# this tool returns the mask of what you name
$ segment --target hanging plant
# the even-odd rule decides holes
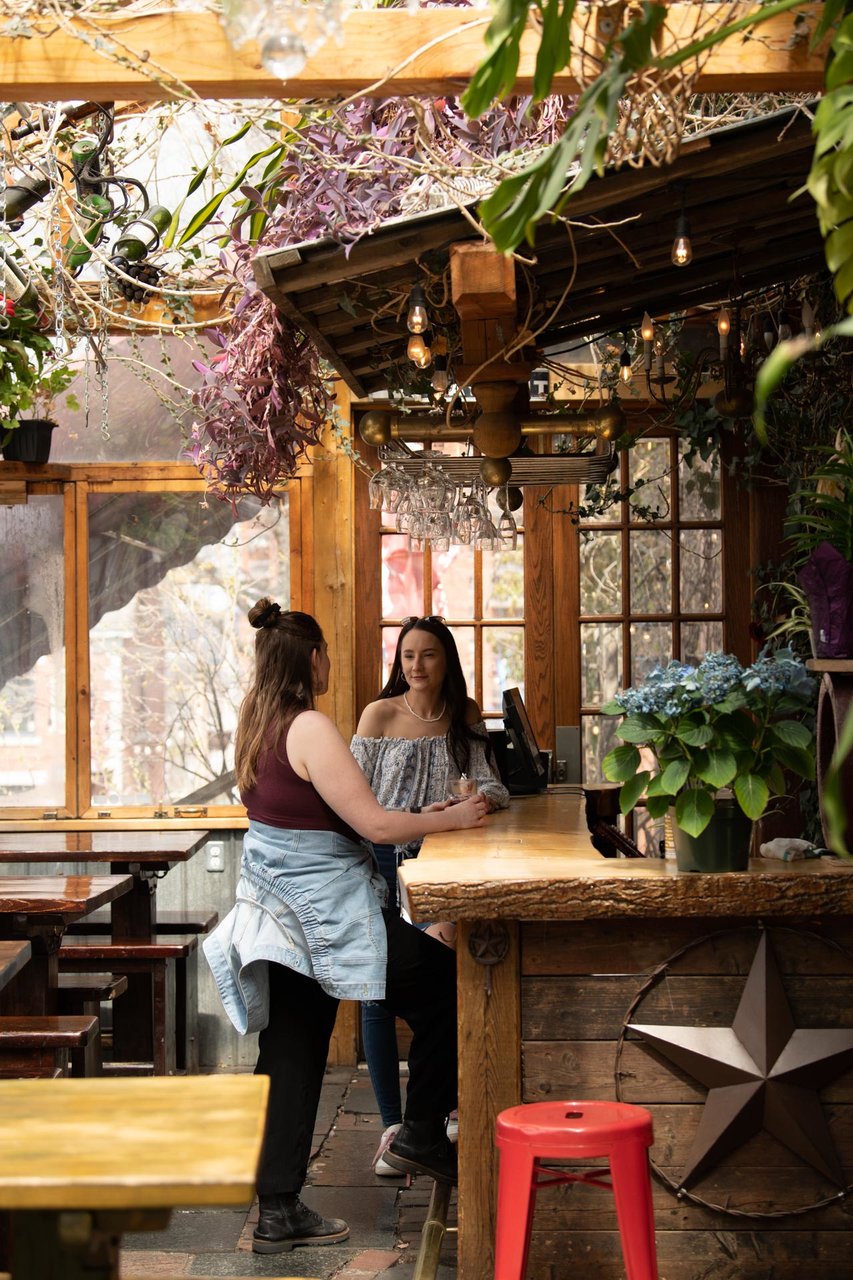
[[[228,501],[250,493],[267,505],[273,500],[276,490],[294,474],[309,445],[316,444],[334,403],[331,387],[323,373],[320,357],[312,342],[275,308],[269,299],[246,280],[247,291],[236,308],[235,322],[241,339],[235,343],[234,334],[215,329],[207,335],[219,349],[209,363],[192,362],[204,381],[191,397],[197,413],[188,454],[207,479],[208,492]],[[239,275],[248,271],[248,245],[235,243]]]

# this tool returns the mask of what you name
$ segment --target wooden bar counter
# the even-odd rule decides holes
[[[745,873],[681,874],[669,860],[602,859],[589,842],[580,795],[556,792],[513,799],[510,810],[491,816],[483,830],[428,837],[418,859],[405,862],[400,873],[405,903],[414,920],[455,920],[458,925],[460,1096],[459,1280],[482,1280],[492,1274],[496,1172],[494,1116],[520,1100],[615,1098],[649,1107],[655,1122],[654,1189],[660,1275],[670,1280],[789,1280],[819,1270],[823,1280],[850,1280],[853,1235],[847,1191],[853,1178],[853,866],[822,858],[792,863],[756,859]],[[529,1280],[572,1274],[576,1266],[595,1280],[619,1280],[624,1275],[610,1194],[577,1184],[540,1192],[528,1274]],[[717,1028],[700,1061],[675,1063],[666,1046],[697,1028]]]

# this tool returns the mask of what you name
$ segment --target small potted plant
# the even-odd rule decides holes
[[[52,340],[40,327],[37,314],[7,296],[0,313],[0,446],[5,460],[43,463],[48,461],[52,431],[56,425],[49,417],[55,398],[67,388],[74,375],[72,370],[55,356]]]
[[[853,432],[843,427],[838,432],[834,446],[819,446],[814,451],[822,460],[807,477],[804,485],[795,497],[799,509],[788,521],[786,536],[796,566],[798,582],[808,601],[814,653],[817,658],[853,658]]]
[[[602,709],[605,714],[625,716],[616,733],[626,743],[609,752],[602,764],[607,779],[622,783],[619,806],[624,814],[630,812],[644,796],[648,812],[659,819],[674,805],[677,861],[681,870],[746,870],[752,823],[764,814],[772,798],[786,794],[785,770],[803,778],[815,778],[814,733],[798,717],[813,710],[816,680],[789,649],[763,653],[751,667],[744,668],[733,655],[710,652],[696,668],[674,660],[654,670],[639,687],[622,691]]]

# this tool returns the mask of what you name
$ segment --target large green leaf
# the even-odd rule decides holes
[[[634,714],[626,717],[616,730],[617,735],[625,741],[640,744],[658,740],[664,736],[664,731],[659,722],[650,714]]]
[[[735,776],[737,765],[735,757],[731,751],[724,749],[713,749],[704,753],[701,762],[697,762],[696,771],[701,779],[715,790],[728,785]]]
[[[676,795],[686,783],[691,770],[691,761],[684,759],[674,761],[668,765],[661,775],[661,787],[669,795]]]
[[[813,734],[806,726],[799,722],[790,720],[782,720],[772,723],[769,727],[769,737],[778,741],[796,747],[807,749],[813,745]]]
[[[689,835],[698,836],[707,826],[714,812],[714,800],[709,792],[700,788],[688,788],[681,792],[676,800],[675,815],[677,825]]]
[[[624,783],[619,794],[620,810],[624,815],[632,810],[643,793],[650,777],[649,771],[641,771]]]
[[[640,754],[636,747],[629,745],[616,747],[603,758],[602,767],[605,777],[610,781],[624,782],[635,775],[640,763]]]
[[[713,728],[707,723],[697,723],[683,720],[678,723],[675,732],[676,737],[682,742],[689,746],[698,747],[708,746],[714,739],[715,735]]]
[[[773,750],[775,761],[791,771],[804,778],[812,780],[815,776],[815,761],[814,750],[791,746],[784,743],[778,743]]]
[[[735,779],[733,788],[739,804],[744,813],[753,820],[757,820],[763,813],[767,805],[770,795],[768,786],[764,779],[754,774],[745,774]]]

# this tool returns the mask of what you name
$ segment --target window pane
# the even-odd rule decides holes
[[[629,453],[629,483],[635,490],[629,500],[629,513],[632,520],[639,518],[665,520],[671,516],[671,502],[670,447],[667,439],[643,439]]]
[[[455,546],[444,552],[434,552],[432,556],[432,599],[430,611],[449,618],[472,618],[474,611],[474,550],[469,546]]]
[[[580,606],[582,614],[614,614],[621,611],[621,594],[622,563],[620,534],[614,533],[603,533],[584,531],[580,537]]]
[[[622,685],[622,629],[619,623],[594,623],[581,625],[581,701],[583,706],[599,706],[611,699]]]
[[[198,492],[165,494],[143,493],[96,494],[90,498],[90,638],[92,697],[92,800],[95,805],[118,805],[236,803],[233,773],[233,741],[239,705],[250,668],[254,634],[244,614],[259,596],[270,594],[286,609],[290,597],[287,498],[250,516],[245,503],[236,522],[229,504],[201,505]]]
[[[514,617],[519,619],[524,615],[523,581],[523,550],[521,537],[515,551],[482,551],[483,592],[483,613],[485,618]]]
[[[65,680],[63,499],[52,496],[30,496],[26,504],[0,507],[0,542],[3,548],[3,587],[0,593],[0,796],[8,806],[42,806],[56,808],[65,806]]]
[[[469,696],[476,697],[475,669],[475,631],[473,627],[454,626],[451,631],[457,646],[461,665],[468,689]]]
[[[699,664],[707,653],[723,651],[723,622],[708,620],[704,621],[683,623],[681,629],[681,658],[683,662],[694,666]]]
[[[672,655],[672,626],[668,623],[637,623],[631,625],[632,651],[632,684],[640,683],[657,665],[666,665]]]
[[[643,532],[632,530],[630,535],[631,584],[630,595],[632,612],[637,614],[672,613],[672,582],[671,539],[668,531],[654,530]]]
[[[79,371],[66,392],[59,396],[51,415],[60,423],[53,435],[50,459],[55,462],[189,461],[184,451],[194,411],[186,388],[201,385],[201,375],[192,368],[193,358],[207,363],[216,348],[205,338],[110,336],[106,341],[106,413],[101,382],[87,343],[80,341],[68,362]],[[68,397],[72,397],[78,408],[68,407]],[[106,432],[101,428],[106,415]]]
[[[483,676],[482,711],[487,712],[500,712],[502,708],[502,692],[504,688],[516,686],[523,692],[524,684],[524,631],[522,627],[484,627],[483,632]]]
[[[720,518],[720,480],[718,468],[710,461],[703,461],[697,457],[690,466],[682,465],[679,469],[680,516],[684,520],[706,520]],[[688,447],[683,444],[682,453]]]
[[[618,717],[604,717],[596,715],[583,715],[582,721],[583,763],[583,783],[589,785],[605,781],[601,765],[603,758],[611,749],[620,744],[621,740],[615,735],[619,721]]]
[[[423,599],[424,559],[423,552],[410,549],[408,534],[395,534],[382,535],[381,542],[382,568],[382,617],[392,619],[423,614]]]
[[[681,611],[686,613],[721,612],[722,588],[721,533],[716,529],[682,530],[680,537],[681,543]]]

